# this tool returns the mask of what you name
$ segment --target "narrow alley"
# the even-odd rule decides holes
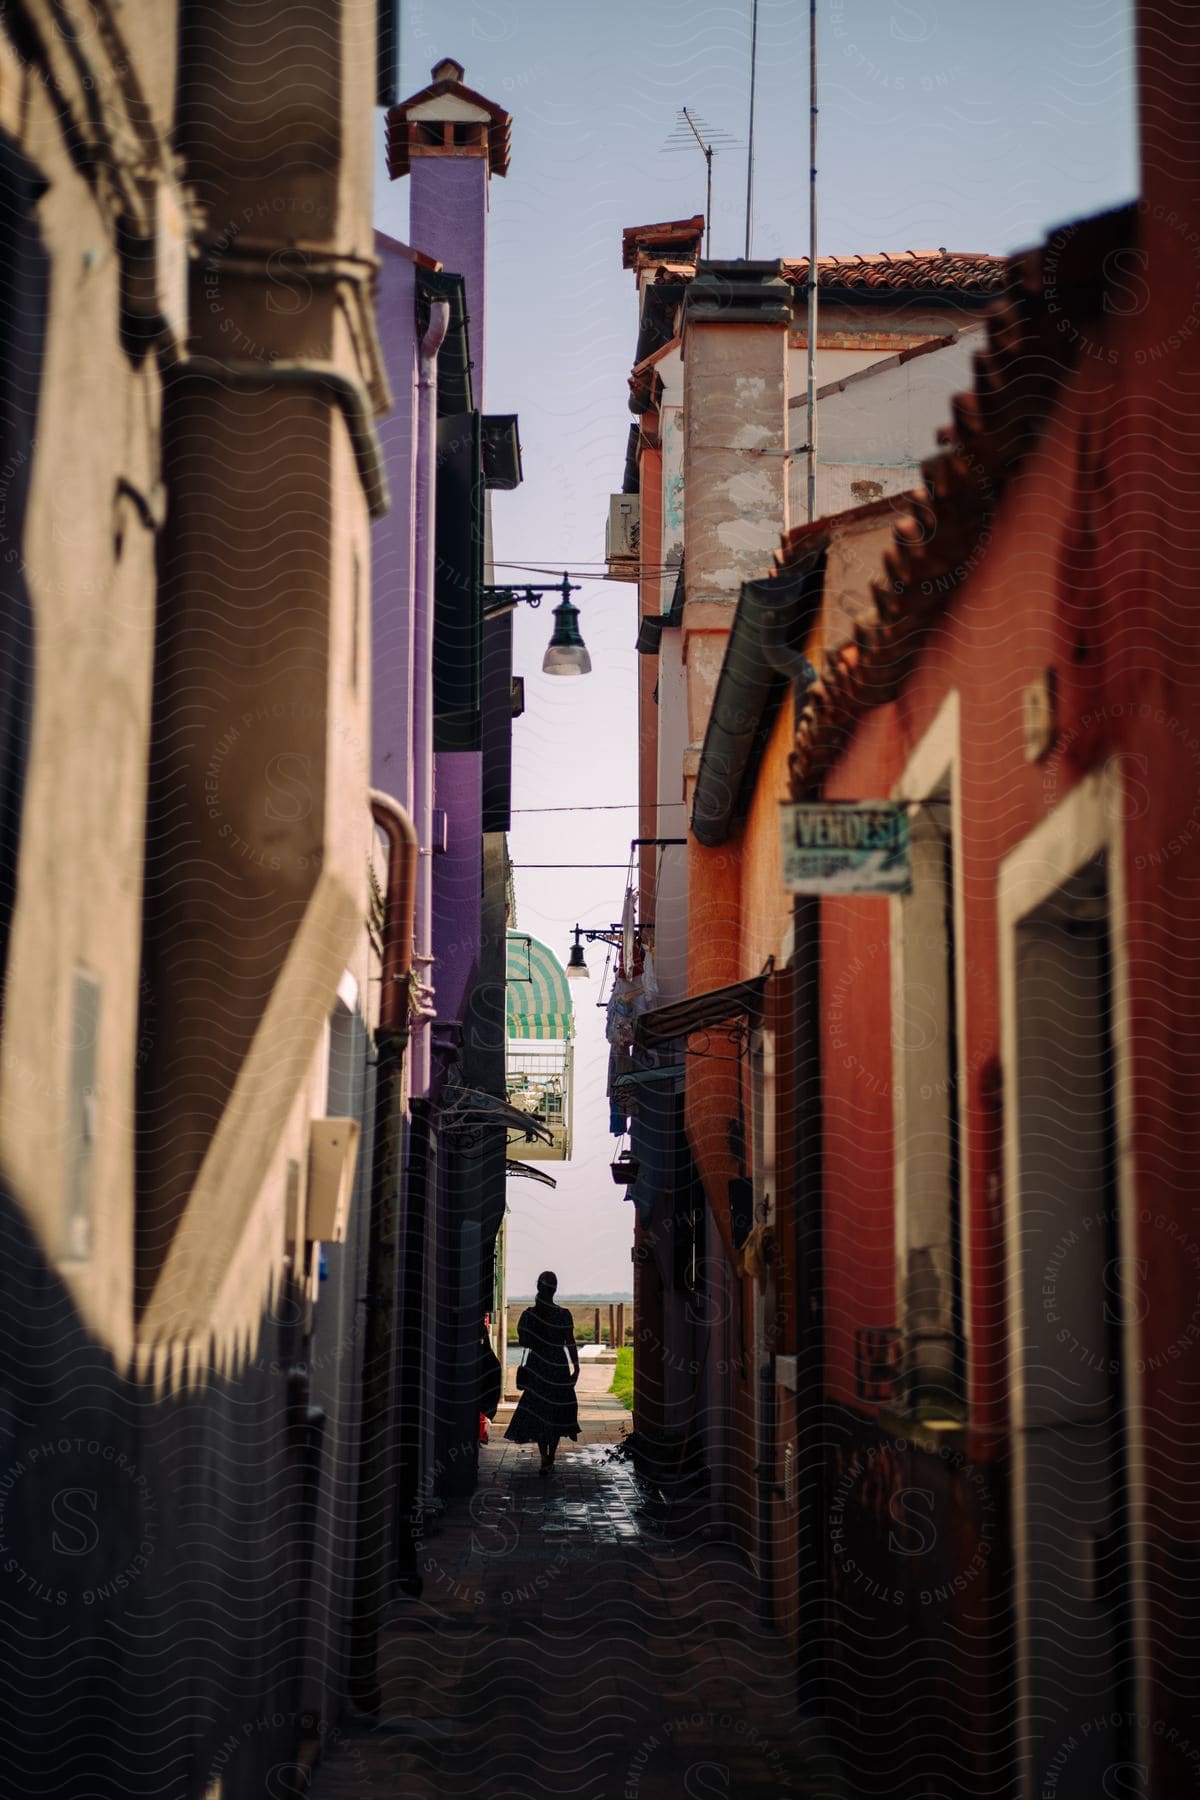
[[[0,10],[0,1628],[0,1800],[1002,1800],[1198,1800],[1200,1652],[1200,909],[1200,0],[937,5],[935,0],[741,0],[714,10],[648,0],[8,0]]]
[[[774,1633],[757,1618],[752,1570],[728,1544],[669,1537],[648,1515],[647,1496],[620,1450],[630,1415],[608,1391],[611,1368],[584,1366],[579,1385],[580,1441],[561,1445],[554,1477],[539,1479],[537,1451],[503,1442],[511,1404],[500,1411],[480,1457],[480,1486],[470,1502],[453,1508],[422,1550],[422,1597],[395,1603],[380,1655],[385,1707],[378,1724],[340,1732],[313,1778],[312,1800],[457,1800],[463,1796],[570,1795],[582,1800],[661,1800],[677,1795],[748,1800],[786,1794],[836,1800],[843,1792],[818,1728],[795,1712],[793,1675]]]

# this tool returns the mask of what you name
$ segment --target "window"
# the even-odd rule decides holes
[[[481,746],[482,631],[481,594],[485,514],[479,413],[473,412],[440,417],[437,429],[433,683],[434,740],[436,750],[478,750]]]
[[[96,1132],[98,1041],[100,1013],[100,985],[93,977],[77,969],[73,985],[67,1109],[67,1133],[65,1213],[63,1255],[68,1260],[87,1260],[92,1254],[94,1168]]]

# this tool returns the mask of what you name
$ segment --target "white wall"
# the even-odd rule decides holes
[[[841,349],[823,349],[818,347],[816,358],[816,375],[818,389],[875,363],[893,352],[881,350],[877,347],[851,350]],[[793,406],[799,414],[797,426],[799,441],[803,441],[804,415],[803,408],[807,390],[807,354],[803,347],[788,346],[788,387]]]
[[[823,517],[910,489],[917,482],[920,463],[937,449],[937,430],[949,422],[951,396],[973,385],[972,358],[982,341],[982,326],[965,331],[949,345],[899,363],[896,357],[877,358],[865,368],[835,371],[818,398],[818,461],[816,495],[818,516]],[[805,460],[801,455],[790,467],[792,521],[804,522]],[[806,423],[804,406],[792,404],[790,443],[804,443]]]

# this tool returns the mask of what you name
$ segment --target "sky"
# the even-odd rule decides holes
[[[519,414],[525,482],[493,497],[496,562],[602,576],[607,497],[620,489],[630,416],[627,385],[638,327],[633,277],[620,266],[623,228],[703,211],[705,167],[700,151],[668,147],[684,105],[722,137],[714,163],[713,255],[745,254],[751,0],[604,0],[406,0],[402,8],[401,93],[416,92],[445,54],[465,65],[465,81],[513,115],[511,172],[491,184],[486,411]],[[818,0],[818,247],[820,255],[930,248],[1007,254],[1040,241],[1055,225],[1126,201],[1137,193],[1131,1],[1122,0]],[[545,940],[565,962],[572,925],[606,926],[620,917],[636,809],[636,587],[586,578],[577,599],[594,673],[576,680],[541,676],[550,609],[518,608],[515,667],[526,679],[526,713],[514,726],[513,855],[519,928]],[[510,1293],[528,1294],[541,1268],[557,1269],[561,1293],[631,1291],[632,1208],[611,1180],[600,981],[604,947],[596,945],[577,993],[576,1153],[571,1163],[542,1165],[558,1178],[556,1192],[530,1182],[509,1183]],[[802,0],[759,0],[752,256],[807,254],[808,11]],[[379,115],[376,224],[408,242],[407,182],[388,183]]]

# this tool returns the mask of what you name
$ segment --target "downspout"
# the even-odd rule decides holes
[[[409,1030],[409,978],[413,964],[413,936],[419,860],[419,838],[412,816],[396,799],[378,789],[368,790],[372,817],[388,839],[389,857],[387,887],[385,896],[382,952],[379,1036],[390,1044],[398,1039],[401,1060]]]
[[[406,1593],[420,1592],[416,1545],[420,1535],[423,1499],[423,1429],[429,1307],[427,1271],[435,1206],[430,1183],[435,1180],[435,1124],[427,1103],[432,1080],[432,861],[434,778],[433,715],[433,620],[436,562],[436,470],[438,403],[438,357],[450,325],[450,304],[444,299],[431,296],[427,324],[417,344],[416,463],[415,467],[411,717],[412,743],[411,788],[419,847],[415,877],[414,957],[419,980],[425,988],[424,1026],[412,1039],[409,1087],[412,1101],[396,1289],[397,1325],[394,1359],[397,1428],[394,1476],[395,1570]]]
[[[389,795],[370,789],[369,802],[374,821],[388,839],[388,871],[384,907],[370,1203],[359,1460],[358,1511],[350,1659],[350,1694],[361,1711],[377,1712],[381,1701],[378,1671],[378,1632],[388,1592],[392,1508],[393,1372],[397,1251],[400,1226],[400,1169],[404,1115],[403,1064],[408,1041],[418,840],[411,814]]]
[[[413,604],[413,753],[412,788],[416,829],[421,849],[418,864],[416,904],[416,960],[419,973],[426,985],[432,968],[432,825],[434,784],[433,711],[433,616],[436,558],[435,526],[437,426],[437,358],[450,324],[450,305],[445,299],[432,299],[428,324],[418,346],[418,405]],[[431,1077],[431,1034],[426,1028],[414,1042],[410,1085],[414,1095],[427,1096]]]

